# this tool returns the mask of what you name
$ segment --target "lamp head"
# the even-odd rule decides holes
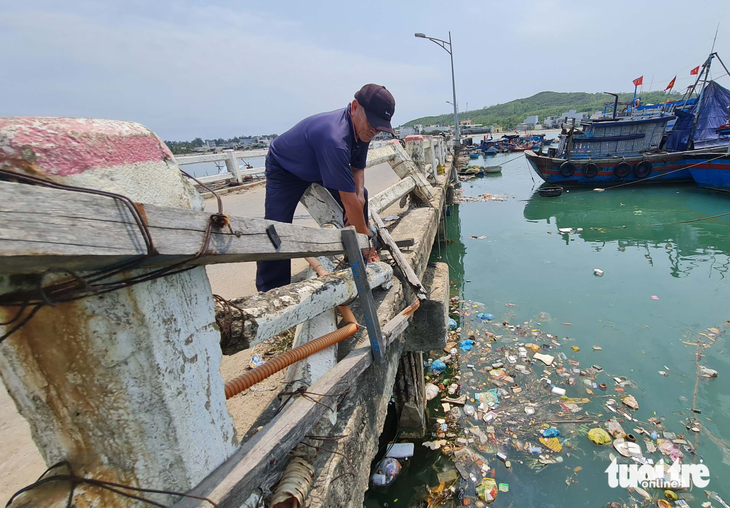
[[[414,33],[415,37],[420,38],[426,38],[426,35],[423,33]]]

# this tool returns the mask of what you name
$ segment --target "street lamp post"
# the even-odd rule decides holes
[[[451,34],[449,30],[449,40],[447,41],[427,36],[423,33],[414,33],[415,37],[428,39],[441,47],[450,55],[451,63],[452,82],[453,100],[456,144],[455,148],[457,152],[460,144],[460,131],[459,126],[455,86],[453,55],[453,48],[451,40]]]

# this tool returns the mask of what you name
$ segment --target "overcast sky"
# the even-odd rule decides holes
[[[413,38],[414,31],[445,39],[452,30],[456,73],[457,98],[461,111],[504,102],[545,91],[632,91],[632,79],[644,75],[645,89],[661,90],[676,73],[678,89],[690,84],[689,70],[703,62],[710,50],[717,23],[721,22],[716,50],[730,66],[730,0],[675,1],[583,0],[546,0],[450,2],[446,1],[272,1],[242,2],[230,1],[188,2],[184,0],[66,1],[0,1],[0,116],[74,116],[129,120],[145,124],[164,139],[179,140],[283,132],[305,116],[345,106],[360,86],[371,81],[387,86],[397,100],[394,124],[401,124],[416,117],[449,112],[451,95],[449,55],[430,41]],[[719,65],[713,65],[715,77],[723,73]],[[726,76],[719,83],[730,87]]]

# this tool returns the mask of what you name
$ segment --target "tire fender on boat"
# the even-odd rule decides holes
[[[632,168],[627,162],[622,162],[614,167],[614,175],[618,178],[623,179],[629,176],[632,172]]]
[[[643,161],[634,165],[633,170],[634,175],[638,178],[646,178],[651,174],[652,170],[652,164],[648,161]]]
[[[582,173],[584,177],[589,178],[593,178],[598,175],[599,170],[598,166],[596,164],[592,163],[587,163],[582,169]]]
[[[568,178],[574,175],[576,168],[574,164],[568,161],[565,162],[560,165],[559,169],[560,175],[566,178]]]

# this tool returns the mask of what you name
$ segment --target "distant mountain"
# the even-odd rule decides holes
[[[499,125],[507,129],[512,129],[530,115],[538,115],[540,121],[549,116],[558,116],[567,111],[573,109],[579,112],[590,112],[603,111],[604,103],[613,102],[613,97],[602,93],[560,92],[544,91],[533,96],[462,113],[459,113],[459,120],[473,120],[475,124],[492,125]],[[438,124],[445,125],[453,125],[453,113],[448,113],[437,116],[431,116],[419,118],[408,122],[404,126],[412,126],[417,124],[428,125]],[[673,100],[681,99],[681,94],[675,93],[670,95],[664,92],[646,92],[640,95],[643,104],[664,102],[669,98]],[[619,94],[619,101],[630,101],[633,96],[633,92]]]

